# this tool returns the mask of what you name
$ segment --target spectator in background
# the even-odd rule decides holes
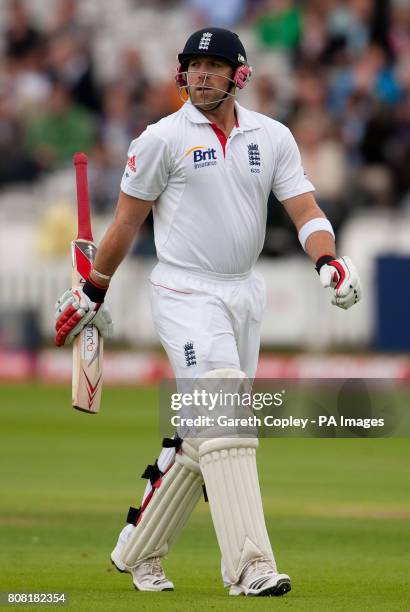
[[[127,91],[133,106],[135,106],[135,112],[138,112],[143,101],[145,91],[149,85],[149,79],[145,69],[141,54],[139,50],[132,46],[129,46],[122,49],[119,55],[119,60],[118,81],[121,88]]]
[[[390,165],[390,142],[394,136],[396,125],[396,118],[391,113],[387,105],[379,104],[374,104],[365,128],[360,146],[363,160],[365,164],[383,164]]]
[[[362,207],[370,208],[374,211],[387,211],[395,204],[393,178],[393,174],[387,166],[376,165],[368,165],[364,167],[358,176],[353,188],[353,200],[355,204],[355,209]]]
[[[48,69],[53,79],[57,80],[64,84],[69,91],[76,102],[86,107],[90,110],[96,112],[100,111],[100,95],[94,77],[94,72],[91,57],[78,38],[67,33],[51,36],[49,41],[48,52]]]
[[[315,3],[307,3],[304,11],[302,15],[302,22],[300,43],[299,50],[299,61],[306,62],[318,64],[325,51],[327,42],[326,31],[326,10],[324,6],[319,6]]]
[[[295,112],[302,108],[307,109],[313,112],[324,112],[327,99],[327,84],[325,74],[320,64],[301,63],[295,70],[295,91],[293,103]]]
[[[85,49],[90,47],[92,40],[92,33],[90,28],[79,15],[79,4],[78,0],[58,0],[55,11],[48,30],[48,36],[53,36],[68,35],[74,37]]]
[[[55,81],[48,102],[43,112],[29,121],[26,129],[25,140],[28,149],[42,168],[49,170],[55,168],[64,163],[71,163],[74,152],[80,150],[88,151],[95,140],[94,127],[94,119],[90,113],[73,102],[70,92],[65,85]]]
[[[354,66],[352,73],[353,79],[353,86],[355,90],[372,97],[376,100],[389,104],[397,103],[401,95],[400,86],[392,69],[388,63],[385,51],[381,46],[374,44],[368,46]]]
[[[390,144],[390,153],[395,173],[395,184],[397,191],[399,201],[403,202],[407,200],[410,212],[410,174],[409,170],[410,166],[410,52],[402,56],[397,66],[397,77],[400,83],[402,90],[402,96],[397,106],[395,115],[396,121],[394,136]],[[408,12],[410,17],[410,6]]]
[[[301,9],[294,0],[266,0],[258,7],[255,24],[257,37],[262,46],[277,50],[294,51],[298,47],[301,36]]]
[[[408,0],[392,0],[391,21],[388,34],[389,45],[392,52],[395,57],[406,56],[410,56],[410,6]]]
[[[254,104],[254,110],[275,119],[280,120],[281,115],[281,111],[278,104],[276,86],[273,79],[270,75],[265,73],[266,74],[259,74],[255,76],[252,82],[253,88],[253,93],[255,97]]]
[[[34,26],[29,16],[24,2],[20,0],[11,0],[8,4],[7,10],[5,34],[5,53],[7,57],[12,58],[18,61],[23,59],[30,53],[41,46],[42,42],[42,37],[39,32]]]
[[[117,83],[110,83],[104,88],[102,100],[102,114],[99,119],[97,128],[99,139],[102,144],[108,151],[114,163],[124,166],[124,152],[128,149],[129,143],[135,136],[135,121],[131,106],[130,97],[126,89]]]
[[[58,0],[50,25],[47,32],[48,38],[48,70],[53,77],[64,83],[69,89],[75,101],[93,111],[100,111],[100,93],[95,79],[92,55],[93,32],[91,27],[80,17],[78,0]]]
[[[44,72],[44,47],[45,41],[43,35],[35,28],[24,3],[19,0],[12,0],[8,3],[6,16],[4,54],[2,65],[2,86],[13,96],[15,108],[13,112],[18,112],[22,118],[33,112],[43,105],[50,91],[49,81]]]
[[[365,167],[362,172],[367,168],[381,168],[393,178],[391,192],[394,196],[393,201],[398,205],[410,188],[409,168],[410,164],[410,98],[403,100],[397,108],[395,114],[391,114],[391,109],[385,105],[377,106],[366,126],[360,148]]]
[[[3,89],[0,92],[0,187],[8,183],[23,182],[33,181],[37,177],[39,169],[33,158],[28,154],[23,145],[23,141],[22,126],[15,113],[15,109],[12,98],[7,90]]]
[[[211,25],[216,27],[231,28],[240,22],[245,14],[247,8],[247,4],[246,0],[186,0],[187,7],[191,10],[193,23],[199,28]]]
[[[146,124],[157,122],[161,118],[178,110],[182,104],[177,92],[177,89],[172,81],[160,81],[153,84],[144,91],[144,106],[145,110]]]
[[[3,85],[13,99],[14,111],[19,118],[23,121],[37,112],[42,109],[48,98],[51,88],[50,80],[44,70],[44,54],[42,49],[35,47],[25,54],[23,58],[17,59],[11,55],[4,58],[2,69],[2,79]]]
[[[125,160],[124,155],[128,148],[130,140],[136,137],[136,120],[131,103],[131,98],[126,88],[120,83],[110,83],[104,88],[102,103],[102,114],[97,123],[97,143],[93,149],[90,177],[90,190],[93,203],[93,209],[101,213],[111,211],[114,203],[118,196],[118,185],[122,177]]]
[[[113,207],[118,198],[118,185],[121,180],[124,168],[116,163],[110,154],[109,149],[98,139],[91,151],[89,174],[90,195],[92,203],[92,210],[98,214],[112,213]]]
[[[385,52],[380,46],[370,44],[354,62],[341,68],[335,72],[329,88],[329,107],[331,112],[338,114],[343,111],[350,96],[357,93],[368,98],[369,102],[374,99],[390,104],[398,102],[400,95],[400,86],[391,67],[387,63]]]
[[[180,5],[181,0],[128,0],[128,4],[132,5],[136,8],[146,7],[153,8],[156,10],[172,9]]]
[[[327,23],[327,32],[330,49],[336,49],[343,45],[348,50],[350,57],[354,58],[356,54],[362,52],[370,42],[371,28],[375,4],[374,0],[336,0],[331,3],[331,8],[327,10],[328,14]],[[325,0],[322,0],[322,5],[324,9],[326,5]]]
[[[358,93],[354,93],[347,99],[346,104],[339,118],[340,119],[341,139],[345,147],[346,158],[350,166],[353,168],[360,166],[363,162],[361,151],[361,145],[368,121],[371,114],[371,109],[368,103],[368,99],[364,96]]]
[[[292,125],[292,130],[300,149],[304,169],[308,177],[313,183],[316,189],[315,194],[317,201],[334,226],[337,227],[343,217],[347,184],[347,168],[343,148],[336,136],[325,112],[317,110],[302,109],[296,116]]]

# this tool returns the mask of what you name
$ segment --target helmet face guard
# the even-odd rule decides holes
[[[199,71],[193,71],[183,70],[180,64],[176,70],[175,78],[178,88],[178,93],[183,101],[187,101],[188,97],[192,102],[191,92],[191,88],[195,88],[202,89],[203,97],[203,102],[195,102],[195,106],[204,107],[221,103],[229,97],[235,98],[236,94],[236,89],[243,89],[251,76],[252,68],[247,65],[237,67],[232,78],[223,76],[229,85],[226,90],[214,87],[207,84],[208,75],[221,77],[221,75],[215,73]],[[218,99],[208,103],[205,99],[205,88],[219,92],[223,95]],[[203,75],[202,81],[194,86],[189,83],[189,74],[199,74]]]
[[[185,45],[183,52],[178,55],[179,64],[177,68],[175,78],[180,96],[184,102],[189,97],[192,101],[190,89],[194,86],[189,81],[189,74],[199,73],[196,71],[187,71],[189,60],[195,56],[211,56],[220,58],[228,62],[233,68],[234,72],[232,78],[225,77],[229,85],[226,91],[206,84],[208,75],[221,76],[221,75],[209,72],[201,72],[204,76],[201,84],[194,87],[203,89],[203,103],[196,102],[196,106],[204,107],[221,103],[230,97],[235,97],[237,89],[243,89],[251,77],[252,69],[247,63],[245,50],[237,34],[222,28],[207,28],[198,31],[191,35]],[[222,95],[220,99],[206,103],[205,98],[204,88],[220,91]]]

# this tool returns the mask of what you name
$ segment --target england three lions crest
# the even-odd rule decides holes
[[[248,157],[250,169],[252,173],[260,173],[260,169],[261,163],[260,153],[258,144],[252,143],[248,145]]]

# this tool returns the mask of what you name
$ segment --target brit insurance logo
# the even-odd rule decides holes
[[[210,147],[200,146],[196,146],[191,148],[185,153],[184,157],[192,156],[193,164],[195,169],[197,169],[209,166],[214,166],[217,164],[217,160],[216,149]]]
[[[252,173],[260,173],[260,169],[261,163],[260,154],[258,144],[252,143],[248,145],[248,155],[250,168]]]

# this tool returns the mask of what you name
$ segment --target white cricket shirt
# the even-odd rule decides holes
[[[155,244],[159,261],[189,269],[223,275],[247,273],[254,265],[262,249],[265,235],[268,197],[271,190],[280,201],[315,189],[305,177],[298,148],[292,134],[286,126],[266,116],[246,109],[235,103],[237,122],[228,139],[191,103],[187,102],[179,111],[150,126],[130,145],[127,164],[121,183],[121,190],[131,196],[150,201],[159,200],[153,207]]]

